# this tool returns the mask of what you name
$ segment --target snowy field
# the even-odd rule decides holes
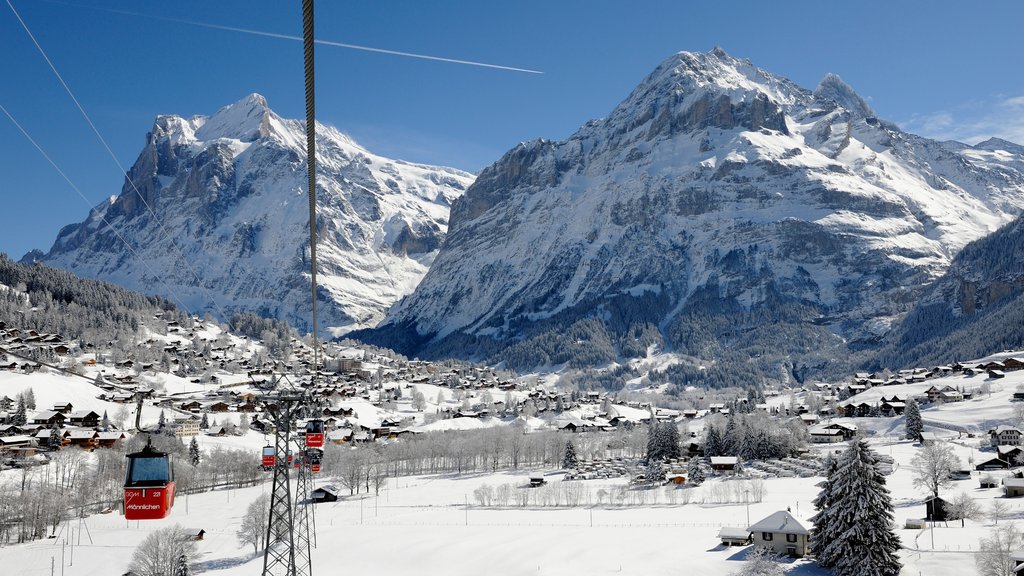
[[[503,574],[729,574],[739,569],[748,548],[722,548],[716,537],[720,526],[744,526],[779,510],[788,509],[805,524],[813,512],[811,505],[819,478],[774,478],[765,480],[766,493],[762,503],[706,504],[724,480],[714,479],[691,491],[691,504],[671,503],[665,488],[658,488],[657,504],[649,492],[647,504],[621,506],[595,503],[599,490],[612,491],[626,481],[598,480],[572,483],[585,485],[591,501],[575,507],[516,507],[514,496],[508,507],[481,507],[475,501],[473,491],[484,484],[526,486],[530,473],[420,476],[390,479],[379,497],[357,496],[316,506],[316,548],[312,557],[317,573],[355,573],[476,575],[493,571]],[[175,523],[191,529],[206,529],[206,537],[199,545],[199,572],[227,576],[260,574],[263,556],[253,557],[251,547],[241,545],[235,536],[247,504],[269,489],[270,485],[180,497],[168,520],[126,523],[116,512],[69,523],[58,538],[0,548],[0,565],[18,567],[17,575],[49,575],[52,558],[59,574],[63,553],[65,575],[98,576],[125,573],[135,546],[151,531]],[[904,575],[957,576],[975,573],[973,554],[992,526],[989,521],[941,524],[932,531],[902,529],[906,519],[924,516],[923,493],[913,487],[909,463],[919,447],[906,441],[894,443],[874,442],[876,450],[903,463],[889,479],[896,506],[897,531],[903,542]],[[942,495],[950,499],[963,490],[987,508],[999,489],[979,490],[977,476],[957,482]],[[788,561],[790,574],[827,574],[807,560]],[[1010,510],[1002,522],[1024,520],[1024,499],[1007,501]],[[561,482],[561,475],[548,471],[546,478],[551,486]],[[966,460],[973,449],[956,445],[957,453]],[[70,542],[76,543],[72,560]]]

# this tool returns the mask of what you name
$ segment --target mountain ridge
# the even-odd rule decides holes
[[[49,252],[29,257],[88,276],[105,278],[146,293],[165,293],[164,282],[191,311],[221,312],[249,311],[288,321],[301,330],[308,330],[311,317],[308,290],[308,202],[305,187],[305,122],[281,118],[271,110],[263,96],[253,93],[209,116],[158,115],[119,195],[97,205],[83,222],[63,227]],[[331,334],[375,324],[394,300],[411,290],[432,259],[445,234],[450,203],[461,194],[474,177],[459,170],[392,160],[375,155],[332,127],[318,124],[318,205],[320,323]],[[123,245],[103,222],[104,218],[119,229],[142,258],[129,258]]]
[[[712,358],[731,349],[729,333],[757,330],[754,318],[785,323],[797,339],[813,343],[791,351],[806,358],[844,349],[875,346],[963,245],[998,228],[1024,208],[1024,173],[1011,153],[953,146],[909,134],[874,116],[868,104],[835,75],[828,75],[813,92],[717,49],[707,53],[678,53],[657,66],[607,117],[588,122],[565,141],[537,140],[520,144],[484,170],[452,209],[449,234],[430,271],[413,293],[396,303],[380,327],[358,335],[415,355],[473,354],[499,362],[507,350],[539,345],[546,353],[519,357],[520,368],[552,358],[548,348],[533,339],[554,336],[587,317],[598,317],[613,343],[631,331],[646,334],[651,345]],[[773,369],[792,370],[804,361],[784,359]],[[617,352],[606,352],[601,361],[615,361]]]

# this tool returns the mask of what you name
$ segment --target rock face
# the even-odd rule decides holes
[[[643,342],[713,362],[728,356],[774,358],[759,368],[761,374],[831,361],[823,357],[841,349],[871,347],[910,309],[963,246],[1005,224],[1024,207],[1024,159],[1015,145],[993,141],[976,147],[915,137],[874,116],[866,102],[833,74],[812,92],[716,49],[708,53],[679,53],[666,60],[605,118],[589,122],[564,142],[537,141],[521,144],[485,170],[452,208],[449,234],[431,268],[414,293],[398,302],[379,329],[359,334],[366,339],[424,355],[456,353],[507,361],[519,367],[558,361],[544,341],[587,317],[599,318],[616,349],[600,361],[621,359],[625,343],[644,333]]]
[[[310,326],[308,211],[304,122],[283,119],[270,110],[263,96],[253,94],[207,117],[158,116],[119,196],[97,206],[84,222],[63,228],[49,253],[30,257],[87,276],[111,280],[132,289],[176,299],[192,311],[221,312],[250,311],[287,320],[302,330]],[[320,325],[336,334],[376,324],[394,301],[412,290],[429,266],[446,234],[450,203],[462,194],[474,177],[458,170],[411,164],[375,156],[332,127],[318,125],[318,268]]]

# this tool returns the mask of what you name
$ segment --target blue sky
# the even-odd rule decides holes
[[[1021,63],[1024,2],[887,1],[687,2],[682,1],[520,0],[515,2],[379,0],[366,2],[337,0],[317,2],[318,39],[540,70],[539,75],[452,64],[324,46],[317,47],[318,118],[346,132],[375,154],[478,171],[519,142],[536,138],[563,139],[588,120],[606,115],[641,79],[670,54],[681,50],[706,51],[716,46],[812,89],[827,72],[837,73],[867,99],[879,115],[921,135],[974,142],[995,134],[1024,144],[1024,67]],[[209,114],[253,91],[265,95],[273,110],[286,117],[303,116],[301,43],[169,21],[186,20],[291,35],[301,35],[300,3],[264,0],[175,1],[11,0],[125,167],[132,165],[156,114]],[[4,115],[0,114],[0,250],[18,258],[30,248],[48,249],[61,226],[84,219],[90,205],[120,191],[124,177],[64,91],[5,2],[0,3],[0,101],[82,191],[88,201],[79,197]],[[100,8],[135,12],[153,17],[114,13]]]

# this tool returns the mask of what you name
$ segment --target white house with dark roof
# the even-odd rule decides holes
[[[754,545],[768,547],[778,554],[783,554],[794,557],[803,557],[809,553],[809,530],[787,511],[778,511],[747,528],[752,535]]]

